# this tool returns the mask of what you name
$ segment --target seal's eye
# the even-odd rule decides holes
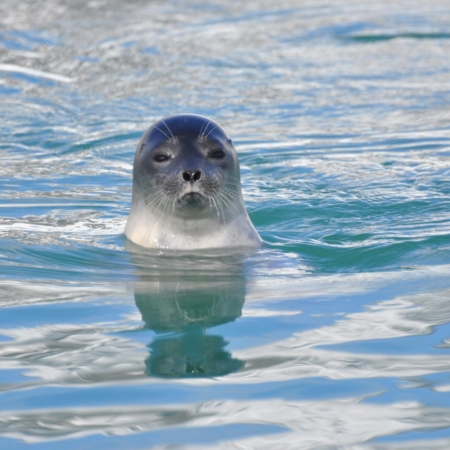
[[[163,154],[159,154],[155,156],[154,159],[157,162],[164,162],[169,160],[171,158],[167,155]]]
[[[223,159],[225,156],[225,152],[221,150],[216,150],[209,153],[209,157],[215,159]]]

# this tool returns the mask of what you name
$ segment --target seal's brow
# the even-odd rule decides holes
[[[205,143],[209,146],[214,147],[220,147],[222,150],[223,146],[223,143],[219,140],[215,138],[208,138],[202,141]]]
[[[161,149],[167,148],[167,146],[170,142],[170,140],[163,140],[151,146],[151,150],[154,151],[163,150]]]

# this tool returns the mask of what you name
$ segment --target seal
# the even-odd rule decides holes
[[[148,128],[138,144],[134,161],[132,203],[125,231],[127,238],[136,244],[150,248],[182,250],[229,248],[258,248],[262,241],[251,222],[245,207],[241,189],[239,164],[237,154],[231,140],[217,123],[205,117],[191,114],[177,114],[160,120]]]

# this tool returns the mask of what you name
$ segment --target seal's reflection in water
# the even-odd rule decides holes
[[[157,333],[156,338],[149,344],[150,354],[146,361],[146,371],[149,376],[168,377],[209,377],[225,375],[238,370],[246,364],[233,357],[226,349],[227,343],[223,337],[209,331],[210,328],[233,321],[240,317],[245,299],[246,282],[243,273],[242,258],[231,256],[211,257],[179,256],[144,255],[144,250],[132,253],[134,262],[139,271],[139,281],[135,287],[135,301],[146,327]]]
[[[146,326],[160,335],[150,345],[151,354],[146,361],[147,374],[166,377],[220,376],[235,371],[244,366],[243,362],[233,358],[225,349],[227,343],[222,336],[209,334],[208,329],[217,325],[235,320],[241,315],[245,292],[244,282],[237,284],[231,282],[223,284],[214,283],[204,286],[191,286],[181,283],[177,286],[170,283],[159,285],[159,292],[135,292],[135,300]]]

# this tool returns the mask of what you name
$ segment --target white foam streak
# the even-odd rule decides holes
[[[35,77],[47,79],[54,81],[65,83],[73,83],[77,78],[72,78],[52,73],[46,72],[39,70],[29,68],[13,64],[0,64],[0,72],[6,72],[19,73]]]
[[[129,296],[127,286],[120,283],[106,285],[90,284],[80,285],[76,283],[70,283],[63,284],[40,282],[31,282],[24,280],[19,281],[13,280],[0,280],[0,307],[14,307],[22,305],[39,304],[58,302],[80,302],[92,300],[99,297],[109,298],[104,304],[111,302],[115,299],[119,299],[120,303],[126,303]]]
[[[242,317],[265,317],[288,316],[297,315],[301,314],[301,311],[291,311],[293,310],[285,311],[275,310],[263,309],[259,309],[253,308],[249,309],[245,308],[242,313]]]

